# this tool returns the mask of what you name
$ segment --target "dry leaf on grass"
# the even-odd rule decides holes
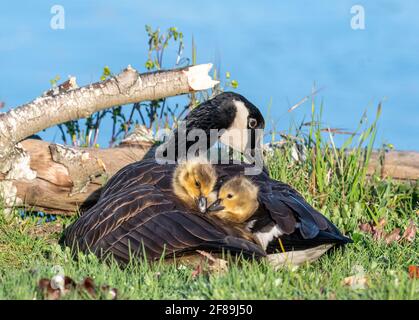
[[[80,286],[80,288],[86,291],[92,298],[96,298],[96,287],[93,279],[89,277],[86,277],[83,281]]]
[[[372,235],[373,231],[372,227],[370,223],[363,223],[359,225],[359,228],[362,232],[367,233],[371,233]]]
[[[342,282],[343,285],[351,287],[353,289],[364,289],[368,287],[368,280],[366,276],[364,275],[354,275],[352,276],[346,277]]]
[[[352,269],[352,271],[353,275],[345,278],[343,279],[342,284],[343,285],[351,287],[353,289],[364,289],[368,287],[368,279],[365,274],[364,268],[360,265],[354,265]]]
[[[388,244],[395,242],[404,240],[409,242],[413,242],[416,232],[416,227],[414,221],[410,220],[408,225],[402,236],[400,236],[401,228],[396,228],[392,230],[392,231],[388,233],[384,231],[384,227],[386,224],[386,219],[381,219],[375,226],[373,222],[360,224],[359,228],[362,232],[371,234],[376,241],[380,240],[384,240]]]
[[[419,279],[419,266],[410,265],[408,269],[409,273],[409,277],[413,279]]]
[[[406,229],[401,238],[401,240],[405,240],[409,242],[413,242],[414,241],[417,229],[415,224],[413,220],[411,218],[409,221],[409,224]]]
[[[336,294],[335,292],[331,292],[328,297],[328,300],[336,300],[337,299]]]
[[[81,283],[77,284],[74,280],[67,276],[57,275],[50,279],[44,278],[40,279],[38,283],[38,288],[43,295],[43,299],[53,300],[57,300],[64,296],[72,291],[77,291],[82,294],[86,291],[91,298],[96,298],[99,292],[105,295],[107,299],[117,299],[117,289],[111,287],[107,285],[103,285],[99,287],[96,286],[93,279],[87,276]]]
[[[360,230],[364,232],[365,233],[370,233],[373,237],[374,240],[379,240],[384,238],[385,236],[384,227],[386,224],[386,220],[382,217],[377,224],[372,223],[374,222],[360,224],[359,226]]]
[[[106,299],[112,300],[116,300],[118,295],[118,290],[115,288],[113,288],[108,285],[103,285],[101,286],[101,290],[105,295]]]
[[[198,264],[192,272],[192,278],[194,279],[199,276],[203,273],[202,266],[201,264]]]
[[[391,244],[389,243],[397,241],[400,239],[400,228],[395,228],[391,233],[385,234],[384,239],[387,244]]]
[[[197,251],[197,252],[207,258],[207,260],[209,264],[209,271],[213,273],[224,273],[228,271],[228,263],[226,260],[214,257],[209,253],[204,251],[198,250]]]
[[[43,278],[38,281],[38,287],[42,292],[45,299],[50,300],[57,300],[72,290],[76,288],[76,284],[72,278],[66,276],[64,277],[60,275],[57,275],[50,279]]]
[[[221,274],[227,272],[228,270],[228,263],[226,260],[215,257],[209,253],[205,251],[199,250],[197,250],[198,253],[203,256],[204,259],[197,265],[195,269],[192,273],[192,277],[194,278],[202,274],[206,274],[211,273]]]

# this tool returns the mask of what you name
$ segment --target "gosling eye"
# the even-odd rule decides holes
[[[199,183],[201,182],[195,181],[195,186],[199,188],[200,188],[201,184]]]
[[[227,197],[229,199],[233,198],[233,195],[232,194],[228,194]]]
[[[255,128],[257,125],[258,124],[256,119],[252,118],[249,118],[249,127],[251,128]]]

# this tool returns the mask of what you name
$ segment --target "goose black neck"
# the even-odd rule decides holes
[[[203,103],[189,112],[189,113],[184,120],[178,123],[178,127],[173,133],[166,144],[171,150],[175,150],[174,155],[175,161],[187,154],[188,154],[189,150],[199,140],[205,138],[206,142],[203,152],[209,150],[216,142],[219,136],[220,131],[227,129],[231,126],[236,116],[237,109],[235,107],[233,103],[226,103],[224,95],[220,95]]]

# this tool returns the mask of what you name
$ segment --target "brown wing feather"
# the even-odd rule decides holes
[[[256,244],[235,236],[233,232],[226,232],[226,228],[206,217],[185,210],[172,195],[162,193],[156,186],[146,185],[141,185],[125,189],[105,197],[67,229],[65,237],[65,244],[78,248],[83,251],[91,251],[101,256],[111,254],[120,262],[126,263],[132,255],[142,257],[144,253],[148,259],[159,259],[163,253],[167,255],[182,254],[200,249],[218,252],[225,250],[235,253],[242,253],[248,256],[264,256],[264,251]]]

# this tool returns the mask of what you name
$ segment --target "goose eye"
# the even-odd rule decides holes
[[[228,198],[230,199],[234,197],[233,196],[232,194],[228,194],[227,197]]]
[[[250,118],[249,121],[249,127],[251,128],[255,128],[257,125],[257,120],[253,118]]]

